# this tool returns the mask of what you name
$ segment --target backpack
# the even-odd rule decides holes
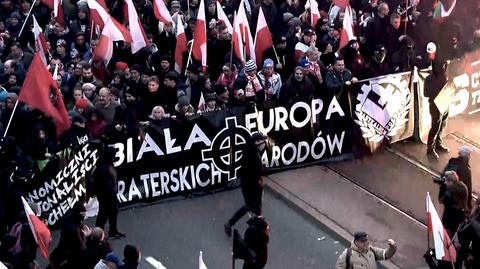
[[[346,259],[346,269],[350,269],[351,263],[352,248],[350,246],[347,250]],[[374,252],[374,256],[376,262],[377,261],[377,257]],[[373,252],[373,250],[370,246],[369,249],[369,250]]]

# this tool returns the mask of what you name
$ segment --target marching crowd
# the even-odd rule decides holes
[[[18,168],[27,166],[30,161],[49,160],[59,149],[81,145],[83,139],[103,141],[112,137],[137,137],[150,128],[161,130],[176,122],[186,120],[193,115],[228,109],[235,106],[253,106],[260,110],[282,105],[288,107],[298,101],[308,101],[314,97],[327,98],[334,96],[345,105],[349,103],[349,86],[362,79],[430,66],[435,57],[445,59],[457,58],[480,47],[480,4],[473,0],[457,5],[451,15],[438,17],[435,13],[438,1],[430,0],[414,1],[392,0],[349,0],[350,7],[344,7],[335,0],[217,0],[164,0],[165,5],[173,19],[169,22],[159,21],[156,0],[132,0],[145,33],[145,46],[133,54],[129,42],[115,41],[111,58],[108,63],[96,56],[95,49],[102,41],[102,30],[92,20],[91,0],[72,1],[68,0],[59,1],[61,12],[53,10],[49,0],[0,0],[0,128],[2,134],[9,128],[0,150],[0,232],[1,236],[0,260],[11,268],[33,268],[37,248],[20,205],[8,205],[13,197],[19,198],[25,190],[11,182],[10,178],[27,178],[33,171]],[[132,245],[125,246],[123,262],[111,251],[102,228],[85,229],[83,225],[84,208],[79,204],[63,222],[60,244],[50,256],[51,268],[137,268],[140,250]],[[39,46],[34,21],[43,29],[45,49],[41,53],[60,90],[62,98],[72,126],[60,136],[56,137],[55,124],[40,111],[17,103],[19,93]],[[255,33],[259,16],[263,13],[274,45],[262,53],[263,59],[241,61],[232,46],[232,30],[218,16],[220,6],[231,24],[240,5],[244,5],[251,33]],[[183,50],[182,63],[175,62],[178,22],[182,23],[187,41],[193,40],[201,3],[204,3],[207,38],[206,66]],[[98,0],[112,18],[125,26],[129,22],[124,5],[131,0]],[[355,37],[344,37],[346,16],[350,17]],[[318,4],[319,17],[312,26],[314,14],[312,1]],[[109,236],[122,236],[117,230]],[[187,67],[179,70],[175,64]]]

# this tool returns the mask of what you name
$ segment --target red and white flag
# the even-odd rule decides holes
[[[128,43],[132,43],[132,38],[127,30],[122,31],[118,28],[116,26],[113,21],[114,19],[109,17],[106,22],[101,35],[99,42],[96,47],[93,53],[93,60],[95,61],[99,60],[103,60],[106,66],[107,66],[113,54],[113,41],[124,41]]]
[[[311,19],[310,22],[312,27],[315,27],[317,23],[317,22],[320,18],[320,14],[317,1],[315,0],[309,0],[310,6],[310,15]]]
[[[40,110],[46,115],[54,119],[57,133],[58,138],[62,133],[70,128],[71,123],[58,87],[57,81],[52,78],[52,76],[41,59],[39,53],[37,52],[34,57],[26,75],[26,77],[21,89],[18,100],[33,108]]]
[[[40,250],[43,257],[47,258],[48,256],[49,245],[51,240],[51,233],[46,224],[41,221],[34,213],[22,195],[21,199],[24,207],[25,212],[27,216],[30,227],[35,240]]]
[[[434,242],[436,259],[439,260],[450,261],[455,262],[457,253],[455,248],[447,232],[444,227],[431,199],[429,192],[427,192],[426,197],[426,205],[428,228],[428,232],[432,232]]]
[[[32,15],[33,21],[33,28],[32,30],[34,34],[36,52],[38,52],[42,61],[43,61],[46,66],[47,64],[46,53],[49,53],[48,50],[45,37],[42,29],[39,25],[34,15]]]
[[[240,27],[241,37],[242,38],[245,49],[246,58],[253,60],[255,63],[256,61],[255,52],[255,48],[251,32],[249,25],[249,22],[246,14],[244,0],[242,0],[240,4],[237,16],[238,22]]]
[[[343,23],[343,27],[340,34],[339,50],[346,46],[350,40],[355,40],[356,38],[353,31],[353,27],[352,10],[350,6],[349,6],[345,9],[345,13]]]
[[[133,41],[131,44],[131,48],[132,54],[134,54],[146,46],[147,42],[147,39],[145,31],[135,8],[134,4],[132,0],[124,0],[124,15],[128,20],[130,33]]]
[[[273,47],[272,36],[270,32],[263,12],[262,7],[260,7],[259,12],[257,23],[255,38],[255,54],[257,62],[257,66],[261,66],[264,56],[264,52],[268,49]]]
[[[226,26],[230,34],[233,35],[233,29],[232,25],[229,20],[224,11],[219,1],[216,2],[217,8],[217,16],[218,20],[223,22]]]
[[[207,63],[207,39],[206,28],[205,9],[204,0],[201,0],[199,6],[195,28],[195,31],[193,37],[193,45],[192,52],[193,56],[196,60],[201,62],[203,71],[206,71]]]
[[[65,25],[65,20],[63,8],[63,0],[41,0],[41,2],[48,6],[51,9],[53,9],[54,13],[53,15],[56,21],[61,23],[61,24]]]
[[[94,24],[99,26],[100,30],[103,30],[104,26],[109,18],[110,19],[114,25],[114,27],[118,28],[119,31],[126,32],[130,36],[129,43],[131,43],[131,37],[129,31],[121,24],[112,17],[111,17],[106,8],[105,2],[102,0],[97,1],[95,0],[87,0],[87,3],[90,9],[90,14],[91,18],[94,23]]]
[[[183,72],[184,64],[184,56],[185,54],[188,50],[188,45],[186,36],[181,16],[177,16],[176,33],[176,43],[174,59],[175,63],[175,71],[176,71],[181,74]]]
[[[301,42],[297,42],[297,43],[295,46],[294,57],[296,65],[297,64],[299,63],[301,59],[305,56],[305,54],[310,47],[307,45]]]
[[[170,13],[165,4],[164,0],[154,0],[153,6],[154,12],[155,17],[161,22],[165,24],[173,24],[173,20]]]
[[[243,65],[246,61],[244,53],[244,45],[243,40],[241,36],[242,35],[241,33],[240,26],[237,14],[235,12],[234,16],[233,27],[232,41],[233,49],[235,55],[239,60]]]

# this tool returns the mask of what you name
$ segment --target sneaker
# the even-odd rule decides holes
[[[440,144],[441,145],[437,145],[436,147],[436,151],[440,152],[441,153],[448,153],[450,152],[449,148],[444,146]]]
[[[230,223],[229,224],[228,222],[224,224],[224,230],[226,234],[226,235],[230,237],[232,234],[232,229]]]
[[[116,239],[117,238],[121,238],[126,237],[126,234],[122,233],[121,233],[117,231],[118,232],[113,233],[109,233],[109,237],[112,238]]]
[[[427,156],[432,158],[435,159],[439,159],[439,156],[436,151],[432,149],[433,150],[427,150]]]

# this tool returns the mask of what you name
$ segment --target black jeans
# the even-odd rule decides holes
[[[118,232],[117,225],[117,218],[118,210],[117,203],[115,199],[113,201],[110,199],[104,199],[97,197],[97,198],[99,202],[99,210],[95,226],[103,229],[107,221],[109,222],[109,235],[113,235]]]
[[[448,117],[448,111],[441,115],[440,112],[434,103],[430,103],[429,108],[432,121],[431,122],[431,128],[428,135],[428,139],[427,146],[429,150],[434,150],[437,146],[442,144],[442,135],[443,131],[446,126]]]

